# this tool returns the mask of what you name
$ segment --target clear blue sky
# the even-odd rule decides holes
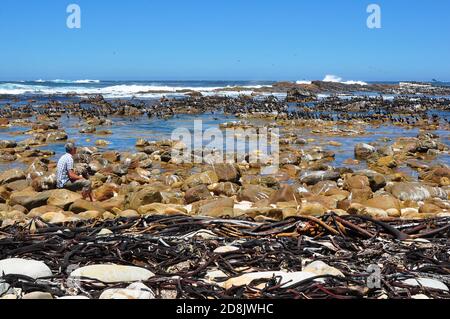
[[[124,0],[0,0],[0,80],[53,79],[65,79],[170,80],[204,79],[245,80],[288,80],[321,79],[327,74],[334,74],[348,80],[429,80],[433,78],[450,81],[450,1],[446,0],[308,0]],[[378,3],[382,9],[382,29],[374,30],[366,28],[366,8],[369,3]],[[79,31],[66,28],[66,8],[71,3],[78,3],[82,10],[82,27]]]

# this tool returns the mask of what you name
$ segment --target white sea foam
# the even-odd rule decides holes
[[[296,81],[296,84],[303,84],[308,85],[312,84],[312,81],[309,81],[304,80],[300,81]]]
[[[226,95],[239,94],[251,94],[254,89],[263,87],[262,85],[246,86],[241,86],[246,90],[242,91],[233,91],[231,86],[223,87],[199,87],[177,86],[153,85],[147,85],[127,84],[102,87],[64,86],[56,87],[41,84],[50,81],[37,80],[38,85],[28,85],[12,83],[8,83],[0,84],[0,94],[20,95],[21,94],[46,94],[44,95],[61,94],[90,95],[100,94],[108,98],[133,97],[158,97],[169,94],[182,95],[185,93],[178,91],[197,91],[206,94],[222,94]],[[71,84],[78,84],[82,81],[93,81],[95,80],[77,80]],[[62,83],[57,80],[53,80],[52,83]],[[90,82],[88,84],[94,83]]]
[[[88,84],[101,83],[101,81],[99,80],[92,80],[88,79],[82,80],[64,80],[60,79],[52,80],[46,80],[40,79],[33,82],[40,83],[51,83],[70,84]]]
[[[342,84],[355,85],[355,84],[360,85],[367,85],[367,83],[362,81],[343,81],[343,79],[342,78],[335,75],[326,75],[324,79],[322,80],[325,82],[342,83]]]

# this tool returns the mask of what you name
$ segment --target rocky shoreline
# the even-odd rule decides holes
[[[443,280],[450,272],[448,263],[450,202],[449,134],[449,99],[427,97],[385,99],[360,97],[344,100],[333,97],[317,100],[317,90],[296,85],[290,88],[287,101],[266,97],[193,96],[149,102],[136,100],[106,100],[101,96],[82,98],[75,102],[49,101],[43,105],[30,100],[25,103],[9,103],[0,108],[0,127],[15,138],[0,141],[0,162],[19,163],[24,167],[0,171],[0,270],[6,274],[0,293],[5,298],[21,298],[34,293],[36,297],[84,296],[91,298],[193,298],[246,297],[324,298],[336,296],[352,298],[448,298],[448,281]],[[110,149],[109,140],[115,133],[111,128],[114,118],[131,119],[146,117],[150,120],[176,118],[188,114],[218,116],[224,114],[236,117],[235,121],[221,123],[220,128],[279,128],[279,171],[271,175],[260,175],[261,169],[271,164],[270,158],[254,163],[246,161],[211,165],[184,163],[172,158],[171,151],[177,141],[167,140],[136,139],[134,152]],[[80,147],[75,159],[77,172],[92,181],[96,202],[84,201],[78,193],[56,189],[56,152],[44,149],[48,145],[72,140],[60,122],[65,118],[77,118],[79,134],[95,140],[95,146]],[[366,289],[361,279],[355,289],[350,280],[358,274],[363,277],[370,264],[381,264],[384,281],[381,288]],[[392,139],[387,137],[365,142],[360,139],[383,127],[415,133]],[[83,267],[75,277],[90,277],[93,282],[67,286],[68,265]],[[411,258],[424,261],[428,258],[437,258],[435,265],[412,271],[416,264]],[[294,288],[285,289],[284,280],[293,280]],[[112,258],[102,246],[117,249]],[[360,265],[350,270],[344,264],[347,253],[350,265]],[[144,253],[144,246],[150,246],[155,256]],[[398,279],[417,284],[391,284]],[[220,268],[211,267],[218,260],[225,260]],[[395,250],[401,251],[407,261],[401,261]],[[275,257],[273,262],[249,262]],[[28,266],[29,259],[35,259],[40,265]],[[411,256],[414,249],[422,252],[421,256]],[[183,289],[171,287],[181,280]],[[386,254],[375,258],[377,248]],[[54,287],[65,279],[64,289]],[[35,269],[18,273],[10,269],[21,269]],[[212,277],[227,278],[222,284]],[[282,277],[277,286],[272,277]],[[113,263],[134,268],[104,265]],[[107,277],[108,271],[121,279]],[[347,157],[336,165],[338,156]],[[85,248],[93,242],[92,252]],[[52,258],[45,251],[54,251]],[[362,265],[360,258],[368,258]]]

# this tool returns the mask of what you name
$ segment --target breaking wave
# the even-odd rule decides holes
[[[367,85],[367,83],[362,81],[351,81],[353,80],[347,81],[343,81],[343,79],[342,78],[335,75],[326,75],[324,79],[323,78],[323,82],[329,82],[346,84],[351,85]]]
[[[220,93],[233,93],[233,86],[198,87],[188,86],[149,85],[127,84],[114,85],[99,87],[98,82],[91,82],[96,80],[80,80],[67,83],[72,85],[62,86],[50,85],[49,81],[38,80],[32,82],[39,83],[39,85],[34,85],[11,83],[6,83],[0,84],[0,94],[9,95],[19,95],[23,94],[38,95],[63,95],[67,94],[82,95],[91,95],[100,94],[107,98],[133,97],[131,96],[143,97],[161,96],[165,94],[183,94],[187,91],[195,91],[207,94]],[[239,86],[240,89],[244,89],[246,93],[251,93],[253,89],[261,88],[263,85],[250,85],[248,86]],[[75,84],[98,84],[94,86],[75,86]],[[61,80],[55,80],[51,82],[52,84],[65,82],[55,82]]]

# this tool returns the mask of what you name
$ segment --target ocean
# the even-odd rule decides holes
[[[163,96],[171,96],[184,95],[181,91],[190,90],[198,91],[205,95],[212,94],[221,94],[230,95],[251,93],[254,89],[273,85],[276,81],[111,81],[91,80],[88,79],[84,80],[46,80],[24,81],[0,81],[0,95],[24,95],[28,96],[45,95],[59,95],[72,94],[77,95],[100,94],[107,98],[129,98],[133,97],[145,99],[146,98],[159,98]],[[238,92],[229,90],[233,87],[239,87],[245,89]],[[367,82],[368,84],[373,83],[395,84],[400,82],[387,82]],[[450,83],[440,82],[432,82],[438,85],[450,86]],[[333,81],[341,81],[341,78],[333,78]],[[357,81],[353,83],[364,83],[366,82]],[[297,81],[300,83],[305,81]]]

